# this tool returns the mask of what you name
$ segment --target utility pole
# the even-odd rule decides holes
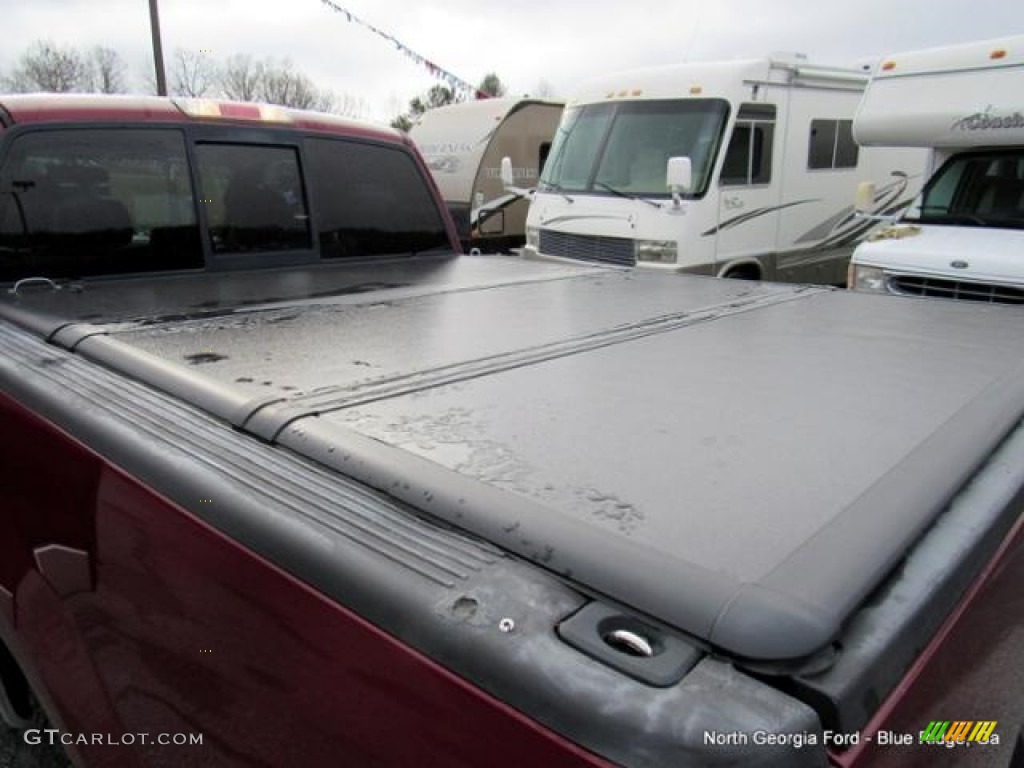
[[[153,51],[156,76],[157,94],[160,96],[167,96],[167,90],[162,49],[157,2],[157,0],[149,0]]]

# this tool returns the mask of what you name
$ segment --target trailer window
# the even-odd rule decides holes
[[[443,215],[411,155],[400,149],[365,143],[330,139],[309,139],[306,144],[322,258],[336,258],[407,254],[451,247]]]
[[[759,104],[751,104],[741,106],[725,156],[721,176],[721,184],[729,186],[767,184],[771,179],[773,141],[776,110],[775,105]]]
[[[852,136],[852,120],[815,119],[811,121],[808,154],[808,168],[812,170],[827,169],[854,168],[858,162],[858,147]]]
[[[292,147],[255,145],[203,143],[196,146],[196,153],[201,201],[204,205],[212,251],[217,254],[311,249],[311,241],[308,216],[296,149]]]
[[[28,132],[15,139],[0,174],[0,280],[11,281],[34,276],[62,278],[200,268],[204,265],[183,135],[179,131],[163,129],[60,129]]]

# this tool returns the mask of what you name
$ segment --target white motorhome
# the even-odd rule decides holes
[[[858,148],[851,135],[852,118],[869,75],[865,71],[810,65],[800,56],[689,64],[624,73],[592,82],[568,103],[528,215],[526,253],[722,276],[843,284],[850,251],[875,223],[855,218],[852,201],[858,180],[875,179],[881,192],[876,209],[892,210],[909,202],[922,173],[925,158],[921,151]]]
[[[410,135],[425,159],[452,214],[463,245],[491,251],[522,245],[528,202],[521,193],[509,193],[504,190],[500,174],[501,158],[510,156],[516,183],[532,188],[536,183],[563,111],[563,102],[528,98],[494,98],[453,104],[426,111],[410,131]]]
[[[857,248],[850,267],[849,286],[857,290],[1013,304],[1024,304],[1024,34],[1012,37],[894,55],[881,62],[871,81],[855,119],[854,134],[861,144],[930,148],[929,179],[923,191],[894,226],[879,232]]]

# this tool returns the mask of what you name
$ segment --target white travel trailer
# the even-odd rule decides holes
[[[858,180],[875,179],[881,193],[875,209],[890,212],[909,202],[924,167],[922,151],[858,148],[851,136],[852,119],[868,76],[861,70],[813,66],[797,55],[751,60],[687,64],[624,73],[592,82],[568,103],[528,215],[526,254],[580,259],[721,276],[843,284],[850,251],[875,223],[855,218],[852,202]]]
[[[563,102],[523,98],[494,98],[453,104],[426,111],[410,131],[410,135],[425,159],[452,214],[464,246],[491,251],[522,245],[528,204],[522,194],[508,193],[503,189],[499,166],[503,157],[511,157],[516,184],[533,187],[537,181],[563,110]]]
[[[1024,35],[900,54],[885,58],[874,75],[855,119],[854,133],[861,144],[928,147],[930,178],[923,191],[894,226],[879,232],[857,248],[850,266],[849,286],[857,290],[1015,304],[1024,303]]]

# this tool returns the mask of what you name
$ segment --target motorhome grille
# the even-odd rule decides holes
[[[959,300],[1006,304],[1024,304],[1024,289],[992,284],[939,279],[927,277],[904,275],[890,277],[889,283],[892,291],[905,295],[951,298]]]
[[[632,266],[635,265],[634,241],[628,238],[618,238],[573,234],[541,229],[539,246],[541,253],[554,256]]]

